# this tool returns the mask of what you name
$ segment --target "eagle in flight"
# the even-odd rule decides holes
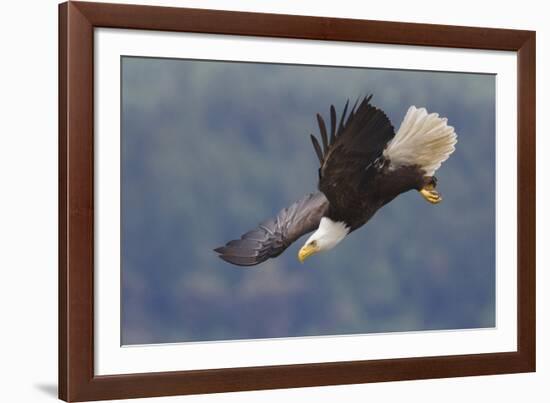
[[[314,231],[299,251],[298,258],[301,262],[313,254],[333,248],[349,234],[362,226],[383,206],[402,193],[412,190],[418,191],[423,198],[434,205],[443,200],[436,189],[437,180],[434,173],[454,151],[457,138],[454,128],[447,124],[447,120],[434,113],[428,113],[425,108],[409,107],[397,133],[384,112],[372,105],[370,95],[354,106],[347,116],[349,100],[345,105],[338,123],[334,106],[330,106],[330,136],[322,116],[317,114],[321,143],[311,134],[311,139],[320,164],[318,172],[318,191],[307,195],[281,211],[274,217],[261,223],[254,229],[220,247],[215,249],[221,259],[238,266],[253,266],[279,255],[294,242],[304,235]]]

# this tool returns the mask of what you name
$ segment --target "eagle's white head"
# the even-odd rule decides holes
[[[304,245],[300,250],[298,254],[298,258],[302,263],[310,256],[319,252],[331,249],[344,239],[349,232],[349,227],[343,222],[337,222],[333,221],[327,217],[322,217],[318,229],[308,238]]]

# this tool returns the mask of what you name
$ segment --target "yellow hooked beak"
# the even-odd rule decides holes
[[[310,243],[310,244],[305,245],[299,250],[298,257],[299,261],[302,263],[310,256],[320,251],[316,244],[314,244]]]

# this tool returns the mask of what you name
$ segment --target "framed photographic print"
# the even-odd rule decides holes
[[[96,400],[524,372],[535,371],[535,32],[525,31],[68,1],[60,5],[59,46],[59,398],[69,401]]]

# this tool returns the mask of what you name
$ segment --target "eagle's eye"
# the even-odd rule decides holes
[[[308,244],[312,247],[317,247],[317,241],[315,240],[312,241]]]

